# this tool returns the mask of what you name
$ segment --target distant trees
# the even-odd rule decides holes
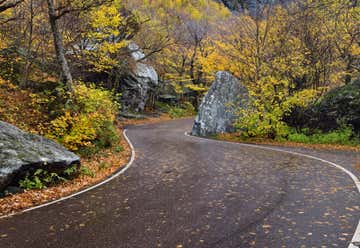
[[[287,134],[287,126],[282,119],[296,106],[304,107],[330,88],[346,83],[359,76],[360,34],[359,30],[360,18],[359,6],[348,0],[335,1],[327,0],[293,2],[285,7],[270,0],[267,4],[257,4],[250,14],[240,13],[226,20],[224,25],[220,26],[221,31],[214,35],[215,51],[203,64],[209,66],[211,71],[227,69],[240,78],[243,83],[247,85],[253,101],[251,111],[242,112],[238,125],[243,130],[247,130],[248,135],[275,137]]]
[[[30,78],[29,72],[32,66],[36,65],[40,70],[46,73],[52,74],[48,67],[49,61],[44,60],[52,50],[44,44],[40,44],[43,39],[49,39],[51,34],[53,41],[54,52],[57,62],[53,66],[59,69],[61,81],[63,82],[69,92],[73,92],[73,77],[66,56],[67,51],[63,39],[63,35],[67,32],[66,25],[69,25],[69,21],[76,22],[75,16],[85,12],[91,11],[94,7],[110,2],[106,0],[100,0],[84,1],[80,0],[74,1],[60,1],[48,0],[45,2],[33,0],[18,0],[16,1],[0,1],[0,11],[2,14],[4,21],[0,27],[2,30],[1,34],[9,37],[7,46],[12,47],[12,43],[19,59],[17,62],[21,75],[19,80],[22,86],[26,87]],[[62,20],[65,15],[69,16],[67,20]]]
[[[290,14],[291,18],[292,28],[296,31],[295,35],[301,40],[302,46],[302,52],[305,56],[305,66],[308,72],[302,81],[304,87],[312,86],[317,87],[338,85],[345,81],[348,82],[355,76],[360,74],[356,68],[359,61],[359,52],[360,31],[359,27],[360,13],[360,6],[354,6],[352,1],[346,0],[334,1],[322,0],[320,1],[309,1],[295,6]]]
[[[207,67],[202,63],[214,50],[210,36],[217,27],[217,21],[231,14],[225,7],[211,0],[197,1],[166,1],[158,0],[149,2],[145,0],[124,1],[120,0],[64,1],[48,0],[44,2],[35,0],[24,0],[13,7],[14,11],[3,11],[13,20],[0,26],[2,36],[7,37],[5,48],[10,48],[15,59],[11,61],[11,70],[17,71],[19,76],[15,79],[24,87],[28,87],[34,79],[44,78],[54,80],[58,76],[53,72],[59,72],[61,80],[69,92],[73,92],[73,76],[76,80],[88,72],[101,75],[99,78],[110,88],[118,86],[122,70],[128,70],[132,60],[127,58],[125,46],[132,40],[136,42],[146,54],[145,58],[156,66],[162,79],[172,85],[175,92],[181,95],[186,91],[195,98],[194,102],[196,106],[212,79],[213,71],[206,71]],[[55,55],[55,61],[50,60]]]
[[[258,3],[252,6],[251,11],[231,12],[223,5],[213,0],[173,0],[169,1],[159,0],[90,0],[61,1],[15,0],[0,0],[0,61],[0,75],[16,80],[24,87],[31,85],[31,81],[46,80],[55,81],[59,74],[67,89],[71,92],[73,87],[73,78],[93,79],[83,76],[90,72],[95,74],[94,81],[103,81],[110,88],[118,86],[122,71],[128,70],[131,63],[124,49],[130,41],[135,41],[145,53],[147,60],[156,66],[162,80],[181,98],[186,95],[193,97],[195,106],[212,81],[214,73],[218,70],[227,70],[239,77],[250,87],[259,88],[265,82],[283,82],[286,86],[276,86],[276,91],[283,87],[291,93],[301,90],[333,86],[348,82],[360,75],[359,28],[359,5],[357,1],[349,0],[311,0],[290,2],[285,5],[276,4],[281,1],[250,1]],[[243,8],[249,1],[225,1]]]
[[[198,106],[201,98],[213,80],[213,71],[207,71],[208,66],[203,64],[204,58],[209,56],[213,51],[212,40],[212,36],[220,25],[221,21],[231,16],[230,11],[224,6],[212,0],[194,1],[166,1],[156,0],[151,2],[142,0],[132,1],[133,10],[149,20],[145,24],[135,39],[142,47],[147,47],[141,40],[149,40],[149,37],[161,37],[158,43],[162,46],[153,46],[155,51],[149,59],[156,67],[162,79],[167,85],[173,89],[173,94],[177,94],[182,100],[188,99],[193,101],[194,106]],[[149,30],[154,33],[147,35]],[[153,39],[150,44],[156,44]],[[147,27],[152,27],[144,30]]]
[[[244,8],[248,7],[247,2],[251,2],[253,1],[241,0],[219,0],[217,1],[221,2],[227,7],[232,10],[237,10],[246,9]],[[254,0],[256,1],[258,0]]]
[[[360,9],[358,1],[348,0],[261,1],[167,0],[36,0],[0,0],[0,76],[25,88],[38,87],[44,82],[63,82],[62,90],[49,83],[51,92],[76,94],[76,81],[89,81],[114,89],[120,89],[121,77],[135,64],[126,47],[134,40],[146,54],[142,62],[155,65],[164,88],[156,94],[175,95],[180,102],[190,101],[196,107],[212,82],[216,71],[226,70],[238,77],[249,90],[252,102],[251,111],[241,112],[237,125],[250,136],[262,136],[271,137],[286,136],[288,128],[284,120],[294,108],[305,107],[330,89],[349,82],[360,76]],[[69,109],[49,111],[56,116]],[[219,2],[225,2],[231,9],[240,11],[231,11]],[[69,119],[75,112],[70,111]]]
[[[128,56],[128,52],[126,48],[129,44],[131,40],[138,32],[140,28],[140,20],[136,15],[129,11],[125,10],[123,6],[117,2],[108,5],[104,5],[91,12],[87,15],[88,24],[83,39],[87,41],[87,46],[84,52],[84,57],[92,67],[93,71],[106,74],[108,78],[106,84],[107,88],[118,88],[120,83],[121,76],[127,71],[131,70],[131,60]]]
[[[71,1],[66,1],[60,2],[59,6],[56,6],[54,0],[47,0],[49,20],[53,36],[56,55],[56,58],[60,66],[61,70],[61,75],[64,82],[69,92],[73,93],[74,89],[72,76],[67,60],[65,56],[65,50],[64,48],[62,34],[59,27],[58,22],[59,19],[68,14],[73,13],[79,14],[84,11],[88,11],[95,7],[105,4],[109,0],[93,0],[87,1],[83,0]]]

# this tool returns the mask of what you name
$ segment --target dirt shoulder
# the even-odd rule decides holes
[[[148,117],[141,119],[129,119],[121,120],[121,122],[123,126],[136,125],[148,124],[162,122],[162,121],[166,121],[173,120],[168,114],[161,114],[160,116],[156,117]]]
[[[188,119],[192,117],[193,116],[187,116],[179,118],[173,118],[168,114],[166,114],[164,113],[157,117],[147,117],[143,119],[128,119],[120,122],[125,126],[134,125],[139,125],[156,123],[174,120]]]

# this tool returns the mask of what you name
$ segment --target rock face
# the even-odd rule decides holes
[[[218,72],[214,83],[200,105],[198,116],[196,117],[192,132],[193,135],[200,136],[205,136],[222,133],[235,131],[233,125],[233,124],[237,117],[236,111],[240,108],[247,108],[249,101],[248,90],[233,76],[227,72]]]
[[[39,168],[45,168],[49,171],[59,173],[69,166],[80,164],[80,158],[74,154],[68,151],[60,145],[43,137],[27,133],[10,124],[0,121],[0,192],[2,192],[7,186],[11,184],[14,179],[27,172],[33,172]]]
[[[121,90],[122,94],[121,101],[123,109],[123,112],[142,112],[144,109],[149,98],[150,93],[158,84],[158,75],[153,67],[145,63],[145,55],[135,43],[131,43],[128,47],[132,57],[136,63],[134,69],[129,73],[122,78],[121,86]]]
[[[272,2],[268,0],[215,0],[218,2],[222,3],[228,8],[233,11],[241,11],[246,9],[249,10],[254,10],[258,7],[256,6],[269,4]],[[290,2],[293,0],[277,0],[277,3],[281,4],[285,4]]]
[[[360,78],[342,87],[335,89],[325,96],[318,106],[314,107],[320,122],[316,122],[329,125],[322,128],[326,129],[330,129],[339,128],[341,124],[352,126],[355,132],[360,133]]]

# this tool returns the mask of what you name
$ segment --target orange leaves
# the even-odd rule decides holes
[[[31,92],[26,90],[22,90],[15,85],[1,78],[0,79],[0,120],[8,122],[21,128],[27,131],[35,133],[43,133],[44,127],[46,124],[46,116],[39,111],[40,106],[37,102],[33,101],[33,96]]]

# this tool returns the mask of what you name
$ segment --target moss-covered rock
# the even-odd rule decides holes
[[[323,97],[322,99],[312,106],[305,110],[294,110],[293,114],[289,116],[287,121],[291,126],[304,127],[312,129],[318,129],[327,132],[341,128],[344,126],[349,126],[353,128],[354,132],[360,134],[360,79],[343,86],[332,90]]]

